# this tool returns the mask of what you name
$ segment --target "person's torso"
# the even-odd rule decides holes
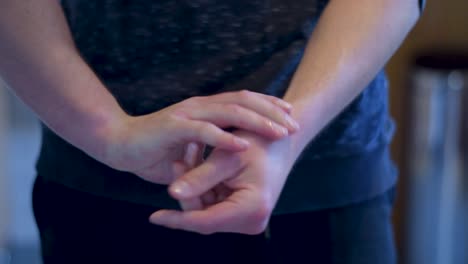
[[[96,1],[68,0],[62,2],[77,46],[82,55],[111,91],[128,113],[136,115],[152,112],[173,103],[192,96],[213,94],[228,90],[247,89],[263,92],[275,76],[279,75],[283,65],[304,48],[310,26],[314,23],[323,8],[326,1],[242,0],[217,1],[213,0],[166,0],[148,1],[106,0]],[[267,92],[280,96],[285,89],[283,85]]]
[[[290,80],[301,58],[309,37],[328,1],[322,0],[230,0],[223,1],[207,0],[159,0],[153,1],[105,0],[97,1],[75,0],[63,0],[62,4],[77,47],[83,57],[104,83],[126,112],[132,115],[141,115],[153,112],[192,96],[216,94],[226,91],[246,89],[281,97],[287,89]],[[309,144],[298,162],[290,177],[299,186],[312,186],[309,191],[314,192],[315,185],[326,185],[331,187],[348,171],[353,170],[353,163],[348,164],[343,171],[324,172],[324,177],[308,177],[304,169],[312,171],[320,169],[322,163],[334,159],[339,167],[339,159],[353,159],[369,155],[377,157],[375,163],[390,169],[386,148],[392,135],[392,123],[387,110],[387,81],[382,71],[358,97]],[[66,166],[60,170],[60,164],[66,164],[67,155],[56,155],[52,152],[69,152],[69,158],[86,160],[74,180],[72,176],[54,176],[59,181],[104,194],[109,191],[109,196],[131,197],[123,199],[144,201],[119,185],[129,185],[134,180],[136,186],[150,190],[149,183],[138,182],[135,176],[114,177],[112,181],[105,178],[112,174],[121,174],[101,164],[95,164],[87,157],[45,128],[44,141],[38,167],[44,171],[40,174],[67,172]],[[374,192],[383,188],[394,180],[384,175],[387,179],[370,188]],[[101,179],[78,178],[78,174],[92,174],[93,170],[103,175]],[[332,194],[313,208],[333,204],[336,194]],[[289,188],[287,183],[284,194],[293,193],[298,187]],[[349,194],[346,199],[355,201],[355,196]],[[307,189],[297,197],[307,196]],[[135,187],[134,193],[145,193]],[[376,174],[382,168],[376,167]]]

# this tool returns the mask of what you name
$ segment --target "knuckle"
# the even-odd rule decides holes
[[[266,101],[265,107],[266,106],[268,110],[268,111],[274,114],[283,113],[283,110],[275,103],[270,101]]]
[[[218,127],[215,125],[211,123],[205,123],[201,125],[200,126],[200,132],[202,133],[207,132],[205,133],[212,132],[218,131]]]
[[[184,139],[186,140],[193,141],[197,141],[201,139],[203,137],[204,131],[205,127],[204,129],[205,124],[191,122],[185,126],[186,130],[184,130],[190,133],[187,133],[187,138]]]
[[[164,124],[163,126],[159,126],[158,128],[162,133],[166,133],[163,135],[168,135],[169,133],[173,133],[179,131],[181,131],[181,128],[186,127],[187,122],[185,122],[185,118],[181,114],[171,113],[172,114],[165,115],[159,122],[160,124]]]
[[[209,138],[219,138],[222,133],[219,128],[215,125],[211,123],[200,123],[202,124],[197,124],[194,129],[194,134],[196,138],[192,139],[195,140],[206,140]]]
[[[194,129],[197,135],[200,136],[204,134],[205,132],[211,128],[212,124],[208,123],[198,123],[196,124],[195,124],[193,129]]]
[[[231,113],[238,115],[242,113],[242,107],[236,104],[229,104],[226,106],[228,111]]]
[[[263,98],[264,96],[266,100],[267,99],[271,100],[271,101],[276,103],[284,100],[281,99],[281,98],[274,96],[266,94],[262,94]]]
[[[234,125],[238,126],[240,128],[244,128],[249,126],[251,122],[252,123],[252,118],[248,116],[242,116],[242,117],[238,115],[233,120]]]
[[[280,105],[282,105],[286,102],[282,99],[274,96],[271,96],[271,97],[273,100],[275,104],[279,106]]]
[[[168,119],[170,119],[165,121],[167,121],[176,119],[181,118],[190,118],[191,115],[189,114],[191,113],[190,109],[186,106],[179,106],[171,112],[168,116]]]
[[[186,122],[187,117],[182,113],[174,113],[164,117],[161,121],[161,124],[165,124],[162,126],[160,126],[161,131],[163,131],[166,133],[173,133],[179,131],[183,128],[186,128],[188,124],[187,120]]]
[[[263,126],[266,128],[270,129],[274,128],[272,127],[273,125],[273,121],[269,120],[271,119],[265,118],[263,116],[262,120]]]
[[[242,168],[246,166],[247,164],[247,163],[246,159],[242,157],[242,153],[237,152],[235,153],[230,153],[230,160],[233,167]]]
[[[204,97],[200,96],[195,96],[191,97],[185,100],[184,102],[191,105],[197,105],[201,103],[203,103]]]
[[[252,92],[248,90],[242,90],[238,92],[239,97],[241,100],[245,100],[249,99],[253,96],[253,92]]]

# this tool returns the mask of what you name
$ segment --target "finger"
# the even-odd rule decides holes
[[[200,210],[207,206],[215,203],[217,195],[211,189],[204,194],[199,197],[192,198],[188,199],[179,200],[179,203],[183,211],[196,210]],[[187,166],[183,172],[178,177],[185,173],[187,171],[194,168],[199,165],[200,165],[203,160],[203,154],[204,146],[201,144],[192,142],[187,145],[185,159],[185,163]]]
[[[249,109],[236,104],[208,104],[206,107],[194,110],[189,114],[189,118],[202,121],[208,122],[222,128],[229,127],[233,127],[246,130],[273,139],[278,139],[287,136],[289,133],[288,128],[277,123],[264,116],[261,115]]]
[[[199,143],[197,141],[196,146],[197,146],[195,150],[194,149],[195,154],[193,158],[194,163],[193,164],[192,168],[197,166],[201,164],[204,160],[204,153],[206,148],[205,144]]]
[[[233,151],[243,151],[247,149],[250,145],[248,141],[223,130],[218,127],[214,124],[201,121],[193,120],[178,121],[182,123],[179,126],[179,131],[183,140],[190,142],[198,142],[222,149]]]
[[[200,165],[204,161],[203,156],[205,149],[205,145],[203,144],[193,142],[189,144],[186,158],[187,158],[186,162],[189,166],[191,170],[192,169]],[[207,197],[215,197],[213,191],[209,191],[200,197],[193,198],[179,201],[181,207],[184,211],[195,210],[200,210],[204,208],[207,204],[205,201],[207,200]]]
[[[196,197],[194,198],[187,199],[181,200],[179,200],[179,204],[182,209],[182,210],[186,211],[193,210],[198,210],[203,209],[203,202],[200,198]],[[175,177],[179,177],[185,173],[189,169],[185,163],[178,161],[175,162],[173,162],[173,172],[174,170]]]
[[[291,104],[284,100],[274,96],[268,95],[263,94],[263,95],[266,99],[279,106],[283,108],[288,114],[292,112],[293,107]]]
[[[206,207],[214,204],[223,200],[230,195],[230,190],[223,184],[219,184],[219,185],[203,194],[199,197],[181,200],[178,201],[183,211],[194,210],[200,210]],[[191,142],[187,145],[187,149],[185,159],[185,165],[180,162],[174,162],[175,171],[176,179],[182,175],[189,170],[200,164],[203,159],[203,155],[198,154],[197,152],[200,148],[204,148],[199,144]]]
[[[154,213],[150,217],[150,222],[159,225],[174,229],[178,229],[205,234],[210,234],[216,232],[235,232],[241,229],[239,225],[243,223],[242,218],[246,213],[245,207],[240,207],[235,203],[226,201],[221,203],[216,204],[204,210],[199,210],[183,212],[172,210],[160,210]]]
[[[201,155],[198,153],[202,151],[201,148],[201,144],[199,144],[195,142],[189,142],[191,143],[187,144],[185,153],[184,157],[184,161],[188,168],[189,169],[193,168],[198,165],[199,161]]]
[[[237,155],[229,153],[217,153],[217,156],[206,161],[198,167],[188,172],[174,181],[169,188],[169,193],[177,200],[193,198],[201,195],[209,190],[213,189],[215,186],[237,174],[244,166],[242,159]]]
[[[202,210],[204,207],[204,203],[201,198],[196,197],[198,198],[194,198],[183,200],[179,200],[179,204],[183,211]]]
[[[239,91],[223,93],[215,95],[221,102],[229,102],[232,100],[233,96],[246,96],[244,97],[250,96],[254,97],[254,96],[268,101],[273,104],[279,107],[284,111],[288,113],[290,113],[292,109],[292,105],[284,100],[280,98],[273,96],[260,93],[247,90],[241,90],[243,91]]]
[[[245,90],[238,92],[232,92],[224,93],[213,96],[216,103],[229,104],[236,104],[242,106],[255,112],[287,128],[288,128],[289,132],[295,132],[300,128],[297,122],[289,116],[288,111],[285,112],[281,106],[278,106],[278,104],[289,104],[286,102],[278,98],[274,98],[271,96],[253,92]]]

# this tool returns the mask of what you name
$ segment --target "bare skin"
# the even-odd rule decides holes
[[[154,224],[206,234],[221,232],[231,232],[247,234],[257,234],[263,232],[294,162],[308,143],[365,88],[399,46],[419,17],[418,0],[364,0],[358,1],[332,0],[324,12],[308,44],[305,54],[284,98],[293,105],[294,109],[291,114],[299,122],[301,129],[295,134],[276,141],[271,141],[245,131],[236,131],[236,135],[248,140],[252,144],[246,152],[229,154],[220,149],[215,149],[209,158],[197,166],[190,167],[170,187],[170,194],[184,204],[187,211],[161,210],[151,215],[150,220]],[[203,197],[217,191],[221,185],[227,197],[209,202],[203,204]]]
[[[173,181],[174,175],[172,163],[183,160],[188,143],[193,142],[210,145],[234,152],[245,151],[249,145],[247,141],[221,129],[227,127],[233,127],[250,131],[270,139],[279,139],[297,131],[298,125],[288,114],[291,110],[291,106],[283,100],[271,96],[245,91],[233,92],[203,97],[193,97],[151,114],[135,117],[126,114],[90,68],[79,55],[74,45],[61,8],[57,0],[36,0],[32,1],[0,0],[0,75],[17,95],[31,108],[44,123],[60,136],[95,159],[115,169],[133,173],[142,178],[155,183],[167,184]]]

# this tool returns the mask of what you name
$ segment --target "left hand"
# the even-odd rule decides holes
[[[200,199],[192,208],[198,209],[181,212],[173,210],[160,210],[149,216],[152,223],[176,229],[180,229],[205,234],[209,234],[217,232],[230,232],[248,234],[257,234],[263,232],[266,226],[289,173],[293,164],[291,152],[291,140],[289,136],[279,140],[273,141],[246,131],[235,131],[236,135],[249,141],[251,145],[247,151],[234,153],[217,148],[213,151],[206,161],[196,168],[177,179],[169,188],[171,195],[176,199],[182,202],[187,201],[197,202],[194,198],[212,196],[211,203],[203,203]]]

